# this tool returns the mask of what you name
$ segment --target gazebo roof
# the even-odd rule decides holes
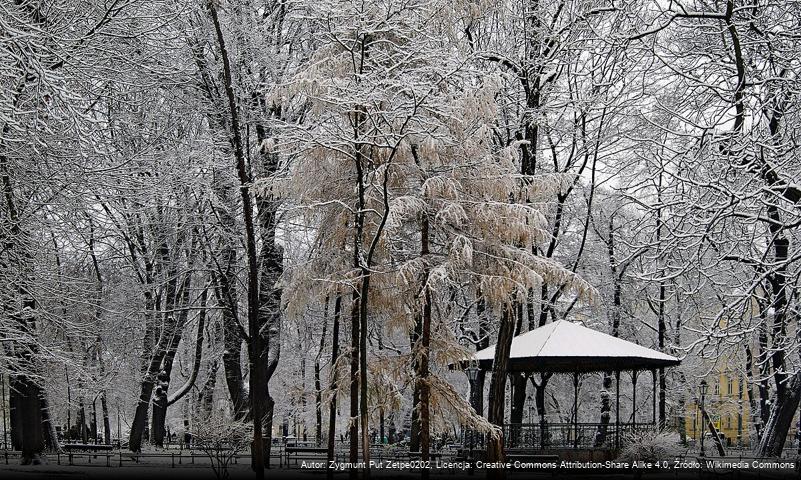
[[[663,367],[678,365],[681,361],[675,357],[565,320],[560,320],[535,329],[514,338],[512,342],[508,371],[525,372],[586,372],[628,370],[647,370]],[[495,345],[474,353],[472,360],[476,360],[480,369],[491,370],[495,354]]]

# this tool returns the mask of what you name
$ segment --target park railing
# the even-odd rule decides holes
[[[649,423],[604,424],[600,423],[529,423],[527,424],[508,424],[504,426],[505,445],[509,448],[567,448],[584,449],[588,448],[611,449],[619,447],[621,441],[630,436],[654,430],[654,425]]]
[[[505,448],[538,448],[542,449],[559,448],[584,449],[588,448],[609,449],[617,448],[628,437],[654,430],[654,425],[650,423],[603,424],[599,423],[536,423],[506,424],[503,429]]]

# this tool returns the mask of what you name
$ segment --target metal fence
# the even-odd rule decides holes
[[[620,442],[630,436],[647,432],[654,431],[654,425],[649,423],[630,423],[617,425],[613,424],[589,423],[526,423],[522,424],[504,424],[504,445],[510,448],[516,448],[520,447],[545,449],[552,448],[615,448],[620,445]]]

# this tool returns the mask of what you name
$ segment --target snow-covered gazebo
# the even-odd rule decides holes
[[[656,425],[656,382],[658,369],[678,365],[681,361],[673,356],[561,319],[513,338],[507,372],[511,374],[518,373],[539,373],[543,374],[564,373],[574,375],[574,412],[572,431],[563,436],[570,439],[574,446],[578,446],[580,437],[577,411],[579,375],[594,372],[613,372],[616,381],[615,428],[615,446],[619,446],[619,434],[621,429],[620,412],[620,374],[625,371],[631,372],[632,384],[632,404],[636,406],[637,378],[638,372],[647,370],[652,372],[654,402],[652,424]],[[491,372],[495,355],[495,345],[477,352],[460,366],[466,369],[475,368]],[[636,407],[633,407],[632,425],[636,427]],[[598,424],[588,424],[583,427],[597,427]],[[537,437],[545,439],[542,430]],[[530,428],[543,428],[529,423]],[[509,426],[518,429],[518,437],[521,426]]]

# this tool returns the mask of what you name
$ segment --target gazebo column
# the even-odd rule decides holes
[[[509,422],[504,429],[504,433],[507,435],[508,441],[508,447],[516,447],[516,442],[517,430],[520,426],[512,424],[511,418],[514,407],[515,388],[514,377],[515,374],[511,372],[507,374],[507,382],[509,386],[509,408],[507,411],[510,417]]]
[[[574,449],[578,447],[578,401],[579,374],[576,372],[573,373],[574,397],[573,407],[574,415],[573,429],[574,443]]]
[[[656,421],[657,403],[657,372],[656,368],[651,370],[652,378],[652,392],[653,396],[652,401],[653,399],[652,412],[652,423],[655,429],[657,425]]]
[[[632,431],[636,431],[636,401],[637,383],[638,371],[633,369],[631,376],[632,380]]]
[[[514,395],[514,390],[513,373],[509,372],[511,373],[507,373],[507,383],[509,387],[509,394],[508,403],[509,409],[505,411],[507,412],[511,412]]]
[[[544,449],[549,446],[550,442],[549,428],[546,417],[545,408],[545,390],[551,375],[551,373],[542,372],[540,376],[540,384],[535,386],[535,401],[538,412],[539,420],[540,448]]]
[[[617,370],[615,371],[616,387],[616,400],[615,433],[615,448],[618,449],[620,440],[620,375],[621,371]]]

